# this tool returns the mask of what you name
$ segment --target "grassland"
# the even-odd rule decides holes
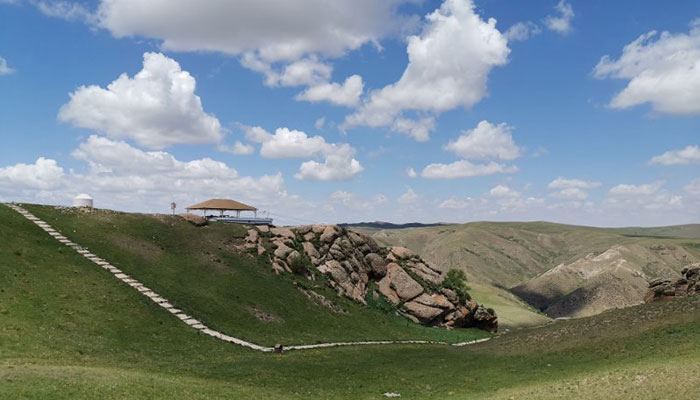
[[[378,399],[385,391],[399,392],[403,398],[636,398],[696,398],[700,393],[700,297],[610,311],[591,318],[558,322],[541,327],[514,331],[482,344],[460,348],[443,346],[412,346],[360,347],[294,352],[278,355],[252,352],[197,333],[81,257],[61,247],[56,241],[7,208],[0,207],[0,382],[0,398],[59,399],[187,398],[192,399],[233,398],[329,398]],[[344,324],[342,328],[397,336],[414,334],[385,316],[348,303],[349,315],[326,315],[321,307],[305,308],[305,296],[297,300],[293,283],[265,273],[254,260],[230,258],[175,280],[179,272],[168,271],[169,263],[189,265],[185,254],[158,262],[152,272],[132,274],[156,288],[160,270],[165,281],[187,283],[202,279],[201,287],[223,280],[224,284],[210,288],[214,293],[206,301],[181,288],[176,292],[165,282],[157,289],[172,290],[168,296],[208,316],[208,323],[250,336],[260,335],[269,339],[303,340],[314,335],[326,338],[349,337],[359,333],[343,333],[331,323]],[[189,227],[171,226],[168,219],[139,219],[110,225],[111,217],[61,214],[45,208],[31,209],[76,241],[92,240],[91,249],[105,258],[116,257],[123,267],[151,254],[133,255],[146,248],[165,247],[160,257],[187,244],[171,238],[181,228],[188,232]],[[277,313],[299,333],[283,333],[235,322],[251,304],[238,305],[244,293],[254,293],[259,286],[254,304]],[[225,227],[192,233],[201,239],[189,238],[196,246],[218,246],[218,238],[236,234]],[[262,297],[289,298],[288,307],[298,307],[296,320],[272,303],[263,303]],[[219,304],[214,296],[223,296],[234,317],[204,308]],[[96,231],[109,228],[130,245],[99,243],[111,239]],[[363,324],[380,324],[385,319],[390,321],[371,332]],[[221,264],[231,269],[227,273],[240,279],[227,280]],[[223,286],[240,295],[226,295]],[[213,257],[224,257],[225,247]],[[243,281],[252,287],[244,292]]]
[[[368,230],[362,228],[382,244],[408,247],[442,269],[460,268],[464,270],[474,290],[473,297],[481,303],[498,302],[494,306],[499,312],[499,320],[503,326],[518,327],[541,324],[547,317],[535,310],[543,310],[553,317],[590,315],[609,308],[627,306],[641,301],[649,279],[676,276],[683,266],[700,259],[700,225],[688,225],[654,228],[627,228],[611,229],[565,225],[542,222],[475,222],[475,223],[404,229]],[[597,260],[592,259],[601,253],[606,255]],[[512,293],[516,293],[530,304],[516,297]]]

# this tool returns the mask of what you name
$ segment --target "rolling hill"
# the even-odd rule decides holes
[[[582,398],[658,398],[662,394],[678,398],[697,398],[700,372],[700,296],[604,312],[600,315],[514,331],[477,345],[458,347],[431,345],[398,345],[336,348],[273,354],[256,352],[203,335],[181,323],[168,312],[52,238],[18,214],[0,205],[0,348],[0,398],[53,399],[189,398],[194,399],[241,398],[261,399],[320,398],[376,399],[388,392],[400,393],[403,398]],[[103,212],[86,214],[51,207],[27,206],[30,210],[68,236],[164,294],[181,307],[214,327],[265,343],[377,337],[437,337],[458,332],[415,326],[348,301],[346,314],[337,314],[308,301],[287,277],[266,272],[254,259],[240,257],[225,246],[227,238],[243,234],[232,225],[214,225],[198,229],[170,217]],[[261,321],[248,309],[254,305],[284,321]],[[468,330],[462,335],[476,337],[484,333]]]
[[[550,317],[577,317],[595,314],[611,308],[623,307],[639,303],[646,291],[647,281],[654,278],[678,276],[683,266],[700,260],[700,225],[688,225],[671,227],[605,229],[538,222],[524,223],[500,223],[478,222],[467,224],[393,230],[374,230],[370,232],[377,241],[386,245],[398,245],[408,247],[435,264],[448,268],[463,268],[475,290],[472,295],[479,301],[496,298],[509,307],[498,316],[502,324],[519,326],[540,323],[529,307],[511,294],[516,295],[530,306]]]

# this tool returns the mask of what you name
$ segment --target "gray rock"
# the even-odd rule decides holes
[[[424,290],[422,286],[412,278],[397,264],[392,263],[387,266],[387,276],[391,282],[391,286],[402,300],[407,301],[412,299],[423,293]]]
[[[273,235],[291,239],[295,239],[295,235],[294,233],[291,229],[287,228],[274,228],[270,229],[270,231]]]
[[[324,243],[328,243],[329,244],[334,242],[336,237],[338,236],[338,232],[336,227],[334,226],[326,226],[323,232],[320,237],[320,241]]]
[[[391,287],[391,282],[389,278],[385,277],[378,282],[377,285],[379,292],[387,298],[392,304],[397,305],[400,301],[397,293]]]
[[[275,257],[281,259],[285,259],[289,253],[290,253],[294,250],[286,245],[286,244],[279,242],[274,243],[278,246],[276,250],[275,248],[274,255]]]
[[[417,318],[424,323],[428,323],[432,321],[439,316],[445,312],[442,309],[428,306],[422,304],[414,301],[410,301],[404,304],[409,313]]]
[[[369,266],[372,273],[378,277],[382,277],[385,276],[387,271],[386,264],[383,257],[375,253],[368,253],[364,258],[365,263]]]

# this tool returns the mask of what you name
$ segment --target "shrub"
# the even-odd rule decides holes
[[[365,296],[365,300],[368,306],[375,309],[388,314],[395,311],[393,304],[388,301],[382,294],[377,291],[377,287],[375,282],[370,282],[367,287]]]
[[[293,273],[299,275],[304,275],[310,272],[313,265],[310,258],[306,254],[302,253],[300,255],[292,259],[289,266]]]
[[[449,289],[454,290],[458,297],[459,297],[460,303],[465,303],[471,299],[471,297],[468,292],[469,288],[466,283],[467,279],[463,270],[452,269],[448,271],[443,281],[442,286]]]

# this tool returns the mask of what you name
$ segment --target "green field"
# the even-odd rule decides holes
[[[481,344],[463,347],[404,345],[354,347],[273,354],[258,353],[202,335],[71,250],[64,247],[17,213],[0,205],[0,399],[245,398],[382,398],[382,392],[399,392],[403,398],[698,398],[700,387],[700,297],[606,312],[597,316],[514,331]],[[400,338],[442,338],[453,341],[485,335],[478,331],[450,331],[407,324],[404,320],[349,302],[342,303],[349,313],[339,314],[310,302],[295,287],[292,278],[272,275],[263,261],[236,255],[226,244],[241,233],[234,227],[223,225],[197,229],[174,218],[110,213],[82,214],[29,205],[28,209],[74,240],[172,300],[180,308],[222,332],[261,343],[312,343],[317,341]],[[279,317],[279,321],[261,322],[250,311],[251,306]]]

